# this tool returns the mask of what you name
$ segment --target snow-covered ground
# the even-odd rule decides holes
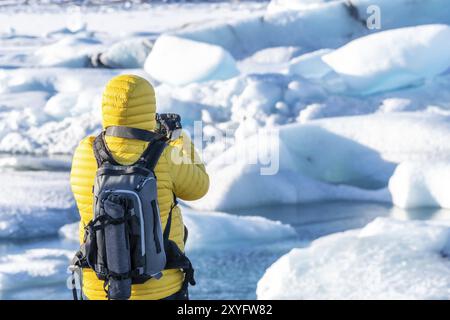
[[[259,298],[450,298],[448,268],[448,225],[450,162],[450,7],[447,0],[420,1],[354,0],[273,0],[267,1],[134,4],[104,5],[92,7],[51,4],[43,6],[0,6],[0,177],[0,253],[0,295],[9,298],[34,297],[39,286],[49,291],[49,297],[57,298],[61,288],[63,263],[76,246],[77,216],[68,181],[71,154],[81,138],[101,130],[100,99],[104,84],[113,76],[130,72],[147,78],[155,85],[159,112],[178,112],[187,131],[194,134],[195,122],[201,120],[203,156],[211,177],[211,190],[205,198],[185,206],[185,220],[192,233],[188,247],[202,269],[213,263],[222,274],[231,267],[248,280],[241,291],[234,291],[226,284],[238,279],[226,277],[219,284],[212,273],[203,272],[203,280],[216,282],[215,290],[201,285],[194,297],[254,298],[257,280]],[[368,29],[365,19],[372,19],[367,7],[375,5],[380,11],[379,29]],[[266,268],[293,247],[299,247],[280,259],[263,275]],[[234,265],[219,259],[221,251]],[[40,266],[48,266],[49,274],[42,274]],[[418,219],[435,220],[431,223],[410,221]],[[356,228],[361,230],[327,235]],[[427,215],[430,210],[439,214]]]

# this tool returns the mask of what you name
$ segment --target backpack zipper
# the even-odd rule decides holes
[[[145,178],[139,182],[140,183],[136,186],[135,190],[139,192],[139,191],[143,190],[142,189],[148,181],[153,180],[155,180],[155,178],[150,176],[150,177]]]

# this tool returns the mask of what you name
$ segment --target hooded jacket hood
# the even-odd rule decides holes
[[[110,80],[106,86],[102,98],[102,123],[104,128],[111,126],[124,126],[142,129],[151,131],[155,129],[156,125],[155,115],[156,111],[156,101],[154,88],[148,81],[141,77],[134,75],[120,75]]]

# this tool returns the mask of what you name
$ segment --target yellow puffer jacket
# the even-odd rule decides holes
[[[172,161],[171,155],[175,153],[180,156],[192,159],[197,156],[190,140],[187,136],[182,135],[178,140],[172,141],[164,151],[155,169],[158,183],[158,199],[163,230],[166,224],[170,208],[173,204],[173,193],[182,200],[197,200],[207,193],[209,185],[209,179],[203,164],[199,164],[192,161]],[[103,94],[102,105],[103,127],[116,125],[133,127],[153,131],[156,125],[155,117],[156,107],[154,89],[145,79],[131,75],[123,75],[114,78],[108,83]],[[93,145],[94,137],[90,136],[81,141],[74,154],[71,173],[71,185],[81,218],[79,233],[81,243],[84,235],[84,227],[93,217],[93,187],[97,166],[93,151]],[[160,299],[173,294],[180,290],[184,277],[183,273],[179,270],[172,269],[163,271],[163,277],[159,280],[151,279],[144,284],[133,285],[131,299]],[[143,141],[106,136],[106,142],[116,161],[124,165],[135,163],[149,143]],[[103,281],[98,280],[94,272],[86,268],[83,272],[83,292],[90,299],[105,299],[105,293],[103,287]],[[184,252],[184,226],[180,209],[176,206],[173,213],[170,237]]]

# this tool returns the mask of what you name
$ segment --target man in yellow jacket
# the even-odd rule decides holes
[[[178,139],[169,142],[158,161],[155,170],[157,181],[157,196],[160,212],[161,223],[164,230],[171,207],[175,206],[172,212],[172,221],[169,238],[184,252],[184,244],[185,230],[180,209],[174,202],[174,195],[183,200],[197,200],[206,194],[209,186],[209,179],[203,164],[193,160],[198,159],[190,139],[183,133]],[[151,131],[156,131],[156,102],[154,89],[149,82],[142,78],[134,75],[122,75],[114,78],[108,83],[104,91],[102,101],[102,123],[104,128],[111,126],[123,126]],[[80,242],[84,241],[84,228],[93,218],[93,189],[97,167],[97,163],[94,155],[93,144],[95,137],[89,136],[81,141],[74,154],[71,173],[71,185],[81,218],[79,232]],[[157,280],[153,278],[142,284],[136,284],[132,286],[131,299],[157,299],[187,297],[183,287],[184,273],[179,269],[164,270],[161,279]],[[115,161],[123,165],[129,165],[136,162],[148,145],[146,141],[109,136],[105,136],[106,143]],[[85,268],[82,274],[84,295],[89,299],[105,299],[105,292],[103,286],[103,281],[99,280],[93,270]],[[175,161],[173,158],[174,153],[192,161]]]

